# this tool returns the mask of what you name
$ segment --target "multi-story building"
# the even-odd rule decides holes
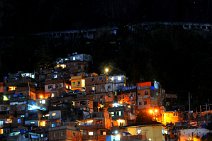
[[[164,93],[165,92],[161,90],[159,83],[155,81],[156,82],[142,82],[137,84],[137,99],[138,109],[142,109],[144,110],[154,107],[158,107],[162,106],[162,100]]]
[[[63,123],[61,126],[55,127],[53,127],[49,128],[48,133],[48,137],[49,141],[82,141],[82,136],[80,131],[76,124],[77,123],[71,122],[65,122],[67,123]]]
[[[111,119],[109,115],[107,110],[105,109],[104,109],[100,112],[93,112],[91,116],[92,117],[87,119],[81,120],[80,119],[78,124],[80,129],[82,133],[82,137],[84,141],[87,141],[106,140],[106,135],[108,135],[111,127]]]

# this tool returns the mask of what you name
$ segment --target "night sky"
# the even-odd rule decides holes
[[[188,91],[193,92],[196,102],[202,97],[203,102],[206,100],[210,100],[212,91],[211,84],[212,77],[211,73],[212,63],[211,52],[212,42],[211,33],[201,33],[178,31],[173,30],[171,31],[158,30],[131,36],[131,35],[125,32],[112,39],[100,39],[97,41],[93,41],[88,45],[85,40],[75,43],[54,41],[48,42],[32,39],[28,35],[39,32],[78,29],[84,29],[108,26],[117,26],[121,27],[124,25],[155,21],[212,23],[212,0],[58,0],[0,0],[0,7],[0,70],[1,76],[9,71],[14,72],[20,70],[33,70],[37,63],[43,60],[51,61],[60,56],[65,56],[69,53],[76,51],[93,55],[95,64],[100,66],[102,62],[108,63],[112,60],[119,69],[125,72],[132,81],[146,81],[156,79],[160,81],[168,92],[178,93],[185,96],[186,100]],[[117,44],[115,45],[108,44],[111,40],[115,40]],[[107,57],[104,58],[101,54],[107,52]],[[132,76],[132,69],[136,69],[134,70]],[[139,73],[143,74],[140,77]]]
[[[23,33],[53,30],[63,30],[68,28],[85,27],[93,27],[105,25],[117,24],[121,24],[136,23],[146,21],[168,21],[211,22],[212,20],[212,8],[211,10],[212,2],[209,0],[142,0],[74,0],[29,0],[23,0],[19,1],[13,0],[0,0],[0,26],[1,32],[6,34],[11,33]]]

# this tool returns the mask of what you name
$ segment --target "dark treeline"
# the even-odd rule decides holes
[[[189,22],[212,22],[212,2],[209,0],[58,0],[23,0],[19,1],[15,0],[0,0],[0,34],[18,33],[41,32],[45,31],[60,30],[75,28],[95,27],[100,26],[117,24],[136,23],[146,21],[175,21],[180,22],[184,21]]]
[[[101,74],[102,69],[105,65],[109,65],[112,67],[113,73],[122,73],[127,75],[129,84],[144,81],[151,81],[156,80],[160,82],[167,92],[172,91],[181,95],[180,99],[182,103],[188,99],[187,95],[189,91],[193,96],[192,102],[197,104],[202,103],[212,98],[210,94],[212,91],[211,85],[212,75],[211,76],[212,68],[212,47],[211,33],[204,33],[192,31],[187,31],[179,29],[157,29],[150,31],[146,31],[138,30],[137,32],[133,33],[122,27],[120,29],[117,33],[117,35],[105,34],[94,40],[90,40],[82,38],[70,40],[65,40],[62,38],[52,40],[22,35],[23,36],[14,36],[11,38],[1,39],[0,62],[0,67],[1,75],[11,72],[24,71],[33,71],[40,66],[53,63],[57,57],[65,57],[74,52],[91,54],[93,57],[93,63],[90,70]]]

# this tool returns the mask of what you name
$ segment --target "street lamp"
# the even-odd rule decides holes
[[[110,70],[108,67],[105,67],[104,72],[106,74],[108,74]]]
[[[157,118],[156,118],[158,114],[159,110],[157,109],[149,109],[149,111],[148,111],[151,116],[152,116],[154,120],[157,120]]]

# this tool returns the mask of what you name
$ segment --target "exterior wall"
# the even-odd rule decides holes
[[[71,79],[71,86],[72,90],[83,90],[81,89],[85,88],[85,78],[84,80],[82,76],[72,76]]]
[[[138,135],[138,132],[141,131],[140,134],[144,136],[146,136],[146,138],[150,140],[151,138],[151,141],[163,141],[165,140],[162,134],[162,126],[158,126],[151,125],[147,126],[137,126],[127,127],[127,131],[133,135]]]
[[[145,89],[137,90],[138,98],[138,109],[143,109],[152,107],[151,106],[151,102],[150,89],[148,88]]]
[[[45,88],[45,92],[53,92],[58,90],[59,89],[64,88],[64,84],[62,82],[58,82],[54,83],[54,81],[50,81],[52,82],[46,82]]]
[[[96,74],[91,74],[91,76],[90,77],[86,77],[85,79],[86,89],[86,94],[92,94],[97,93],[106,92],[106,87],[105,89],[106,81],[106,77],[105,75],[101,75],[99,76]]]
[[[82,141],[82,139],[80,131],[73,129],[73,127],[65,126],[60,126],[62,127],[50,128],[49,131],[49,135],[48,133],[49,139],[49,141]]]
[[[119,103],[124,104],[131,104],[129,105],[134,104],[136,104],[136,92],[131,92],[127,93],[124,93],[118,94],[118,97],[117,95]]]
[[[122,106],[118,107],[114,107],[108,108],[108,111],[111,116],[113,120],[120,119],[124,119],[124,113],[125,115],[124,111],[124,107]]]

